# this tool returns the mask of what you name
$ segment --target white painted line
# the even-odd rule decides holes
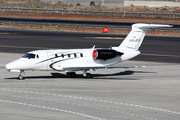
[[[167,112],[171,110],[167,110],[159,108],[155,108],[146,106],[142,106],[133,104],[126,103],[112,102],[114,101],[101,100],[90,98],[86,98],[74,96],[72,97],[73,96],[69,96],[72,98],[77,99],[81,99],[93,101],[100,102],[108,103],[112,104],[116,104],[128,106],[142,108],[152,110],[161,111],[162,112],[166,112],[174,114],[178,114],[179,116],[180,112],[173,111],[169,112]],[[5,89],[0,89],[0,90],[7,91],[20,92],[24,92],[33,94],[35,92],[24,91],[14,90],[16,91]],[[53,94],[47,93],[41,93],[39,94],[46,95],[52,95],[53,97]],[[68,95],[59,95],[57,96],[64,97],[69,97]],[[93,106],[88,106],[91,107]]]
[[[85,117],[88,117],[93,119],[102,120],[102,119],[105,120],[107,120],[99,117],[96,117],[94,116],[81,113],[75,112],[70,111],[56,108],[53,108],[45,106],[40,106],[26,103],[20,103],[12,101],[2,100],[0,100],[2,102],[4,102],[12,104],[19,104],[31,107],[39,107],[43,109],[49,109],[63,112],[67,113],[74,114]]]

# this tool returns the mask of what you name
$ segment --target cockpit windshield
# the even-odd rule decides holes
[[[26,53],[23,57],[22,55],[22,58],[35,59],[35,54],[30,53]]]

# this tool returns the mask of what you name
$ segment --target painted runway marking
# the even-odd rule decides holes
[[[97,109],[109,111],[123,114],[134,116],[139,117],[140,115],[130,113],[126,112],[121,112],[117,110],[104,108],[100,107],[102,108],[96,107],[95,107],[88,105],[81,104],[75,103],[66,102],[62,101],[56,101],[45,99],[39,98],[35,97],[37,98],[32,97],[22,96],[12,95],[12,96],[5,94],[0,94],[0,95],[9,96],[7,97],[11,96],[9,97],[23,98],[35,100],[36,99],[37,100],[53,102],[65,104],[69,105],[73,105],[87,107]],[[140,116],[143,118],[153,120],[158,120],[156,119],[144,116]],[[32,104],[31,106],[33,106]]]
[[[26,89],[26,88],[23,90],[43,90],[41,91],[45,90],[54,91],[60,90],[58,91],[74,91],[89,92],[106,92],[104,93],[109,92],[148,92],[163,91],[180,91],[180,89],[146,89],[132,90],[134,89],[130,90],[113,90],[115,91],[111,90],[113,91],[109,90],[82,90],[70,89],[72,90],[66,89]],[[57,94],[44,93],[34,92],[32,93],[39,94],[47,94],[56,96]],[[89,98],[85,98],[79,97],[79,98],[74,96],[75,98],[82,99],[87,99]],[[64,97],[67,97],[72,98],[73,96],[64,95]],[[104,100],[92,99],[95,101],[102,101]],[[13,85],[19,85],[22,83],[17,83],[19,84],[10,84]],[[7,88],[9,89],[19,89],[17,88]],[[19,90],[18,92],[24,92],[20,90]],[[63,95],[57,95],[61,97]],[[108,101],[111,103],[114,101]],[[1,84],[5,84],[7,83],[3,83]],[[180,86],[180,85],[176,85],[176,86]],[[9,91],[7,89],[5,90]],[[147,77],[149,76],[144,76]],[[4,81],[6,80],[1,80]],[[24,83],[27,84],[29,83]],[[23,91],[26,92],[28,91]],[[22,85],[24,85],[23,83]],[[15,90],[11,90],[13,91]],[[30,93],[29,91],[28,93]],[[90,100],[92,100],[91,98]],[[115,101],[114,103],[116,103]]]
[[[71,95],[71,98],[78,99],[82,99],[91,101],[100,102],[108,103],[113,104],[125,105],[128,106],[142,108],[152,110],[158,111],[171,113],[174,114],[180,115],[180,112],[172,111],[159,108],[150,107],[146,106],[137,105],[133,104],[125,103],[114,102],[105,100],[101,100],[90,98],[86,99],[88,98],[84,99],[83,97],[78,97],[76,96],[72,97]],[[54,94],[42,93],[38,93],[42,95],[55,96],[66,97],[66,98],[70,96],[66,95],[64,95]],[[26,93],[26,92],[31,94],[34,93],[35,95],[35,92],[31,92],[31,93],[28,91],[18,91],[18,90],[15,92],[22,92]],[[14,90],[2,89],[0,90],[5,91],[12,91]]]
[[[36,107],[40,108],[53,110],[56,111],[60,111],[61,112],[73,114],[85,117],[94,119],[99,120],[107,120],[99,117],[94,116],[81,113],[71,111],[62,109],[55,108],[44,106],[37,105],[33,104],[25,103],[18,102],[5,100],[0,100],[0,102],[3,102],[12,104],[16,104],[32,107]]]

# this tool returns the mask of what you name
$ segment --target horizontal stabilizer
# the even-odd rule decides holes
[[[168,27],[172,27],[172,25],[168,25],[156,24],[150,24],[136,23],[138,24],[134,24],[132,25],[132,29],[131,31],[121,44],[120,43],[119,50],[125,52],[123,51],[129,50],[133,50],[137,51],[141,45],[145,36],[146,31],[150,29],[151,28],[157,28]]]
[[[132,28],[138,28],[143,30],[147,30],[151,28],[156,28],[169,27],[173,27],[173,25],[169,25],[157,24],[148,24],[139,23],[132,25]]]

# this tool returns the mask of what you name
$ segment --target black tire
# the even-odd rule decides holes
[[[86,78],[92,78],[92,75],[89,73],[87,73],[86,76]]]
[[[76,78],[76,73],[75,72],[71,72],[70,75],[71,78]]]
[[[71,72],[67,72],[66,75],[70,76]]]

